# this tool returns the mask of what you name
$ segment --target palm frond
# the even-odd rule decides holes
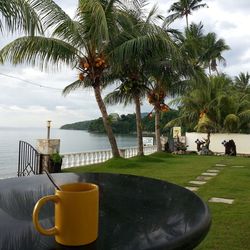
[[[76,81],[68,85],[63,89],[62,94],[65,96],[69,94],[71,92],[81,88],[84,88],[84,84],[83,81],[77,80]]]
[[[60,26],[63,22],[68,21],[69,23],[71,19],[61,7],[52,0],[30,0],[32,4],[32,5],[38,13],[42,20],[44,26],[46,30]]]
[[[185,116],[181,116],[179,117],[178,117],[168,122],[164,127],[164,128],[168,128],[176,126],[181,126],[186,119],[186,118]]]
[[[87,48],[87,43],[82,34],[83,34],[83,29],[81,24],[76,21],[70,20],[66,20],[56,27],[52,34],[53,37],[57,37],[71,44],[71,45],[83,50],[86,48]]]
[[[238,115],[241,121],[243,118],[244,121],[248,121],[250,124],[250,109],[246,109],[248,110],[245,110],[239,113]]]
[[[147,17],[146,16],[145,24],[150,23],[154,23],[154,19],[157,18],[159,18],[158,9],[158,8],[157,4],[154,4],[152,8],[151,8]]]
[[[106,16],[105,7],[100,0],[91,0],[93,1],[85,0],[79,0],[79,5],[78,10],[77,17],[80,23],[83,25],[85,38],[92,42],[92,46],[98,48],[103,45],[104,42],[108,42],[110,40],[109,33],[109,29],[108,20]]]
[[[117,88],[116,90],[111,93],[110,93],[104,98],[104,102],[107,104],[112,105],[117,104],[121,104],[123,103],[125,107],[128,104],[133,102],[133,96],[131,95],[126,94],[126,96],[124,92],[122,92],[120,88]]]
[[[229,114],[225,117],[224,121],[223,126],[224,124],[224,130],[227,132],[236,132],[239,127],[240,123],[240,120],[238,116],[234,114]]]
[[[194,6],[195,5],[190,5],[190,8],[193,10],[197,10],[204,7],[208,7],[208,5],[206,4],[201,4]]]
[[[4,47],[0,52],[0,57],[11,62],[11,63],[16,64],[25,63],[38,66],[42,69],[48,68],[50,62],[59,67],[60,63],[64,63],[73,67],[74,67],[77,61],[78,57],[78,51],[74,47],[69,44],[58,39],[36,36],[34,37],[22,37],[15,40],[9,44]]]
[[[178,53],[177,52],[177,51],[174,44],[170,41],[170,39],[165,37],[165,38],[160,35],[154,34],[146,34],[141,36],[130,39],[114,49],[112,53],[114,58],[116,58],[121,61],[128,60],[128,59],[137,57],[142,59],[146,59],[151,55],[149,54],[153,52],[156,53],[161,54],[162,51],[166,52],[167,51],[173,55]]]
[[[181,15],[177,13],[173,13],[175,14],[171,14],[167,16],[164,23],[169,25],[170,24],[176,20],[177,19],[181,17]]]
[[[39,33],[43,33],[42,25],[41,24],[39,17],[35,11],[34,8],[32,1],[20,0],[1,0],[0,3],[0,11],[2,19],[0,22],[0,32],[3,32],[3,25],[9,32],[22,31],[26,33],[26,34],[33,35],[37,32]]]

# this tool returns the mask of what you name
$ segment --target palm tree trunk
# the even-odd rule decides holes
[[[138,151],[137,155],[139,156],[143,156],[144,155],[143,148],[142,130],[142,128],[141,113],[140,98],[138,96],[134,96],[134,100],[136,108],[136,120],[137,136],[137,141]]]
[[[219,72],[217,68],[218,67],[215,68],[217,75],[218,76],[219,76]]]
[[[110,143],[113,155],[113,157],[120,157],[119,149],[118,148],[115,137],[112,130],[109,120],[109,117],[107,112],[106,107],[101,96],[100,85],[94,87],[94,89],[95,97],[102,115],[102,117],[105,129]]]
[[[186,18],[186,20],[187,30],[189,26],[188,19],[188,14],[186,14],[185,16]]]
[[[155,132],[156,138],[157,152],[161,152],[162,151],[162,147],[160,137],[160,112],[156,107],[155,109]]]

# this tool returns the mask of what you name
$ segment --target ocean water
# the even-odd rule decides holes
[[[47,130],[44,128],[0,128],[0,179],[4,178],[13,177],[17,176],[18,154],[18,145],[20,140],[25,141],[29,143],[36,148],[36,139],[45,139],[47,136]],[[87,131],[71,130],[67,130],[53,129],[52,127],[50,137],[52,139],[60,139],[60,153],[80,152],[100,150],[103,149],[110,149],[110,147],[107,136],[104,134],[98,134],[88,133]],[[118,147],[128,147],[136,145],[136,137],[127,135],[116,135]]]

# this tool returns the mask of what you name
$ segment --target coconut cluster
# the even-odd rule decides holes
[[[83,81],[86,76],[89,76],[91,79],[95,77],[96,76],[107,67],[107,64],[103,56],[98,56],[92,60],[86,59],[87,58],[82,58],[79,64],[79,65],[81,72],[79,75],[79,80]]]
[[[161,112],[166,112],[170,109],[168,105],[164,103],[164,99],[165,95],[164,91],[154,92],[156,91],[150,91],[148,95],[148,100],[150,104],[154,105],[157,109],[163,111]]]
[[[203,118],[205,115],[206,117],[206,115],[208,111],[209,110],[205,109],[201,111],[199,115],[199,118]]]

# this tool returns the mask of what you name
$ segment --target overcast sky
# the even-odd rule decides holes
[[[76,80],[78,76],[77,71],[65,67],[59,72],[41,72],[39,69],[25,65],[19,65],[13,68],[10,64],[0,65],[0,127],[44,127],[47,120],[52,120],[53,127],[60,127],[62,124],[98,118],[100,115],[92,90],[81,91],[77,91],[65,97],[62,96],[60,90],[55,90],[34,86],[14,78],[10,78],[1,74],[17,77],[35,83],[61,89]],[[250,34],[249,30],[250,18],[250,0],[208,0],[203,2],[208,4],[209,8],[203,8],[193,13],[189,20],[196,23],[203,22],[205,32],[215,32],[219,38],[225,39],[226,43],[230,46],[231,50],[223,54],[227,62],[226,67],[221,66],[219,70],[228,74],[233,77],[237,75],[241,72],[250,72]],[[77,0],[55,0],[67,13],[73,16],[77,4]],[[134,112],[134,106],[125,107],[118,105],[107,108],[109,112],[123,114]],[[166,16],[170,5],[175,1],[163,0],[157,2],[152,0],[150,4],[158,3],[159,8],[162,14]],[[3,36],[0,41],[1,47],[11,41],[14,38]],[[182,30],[185,25],[185,19],[177,21],[174,26]],[[145,102],[142,107],[142,112],[149,112],[152,108]]]

